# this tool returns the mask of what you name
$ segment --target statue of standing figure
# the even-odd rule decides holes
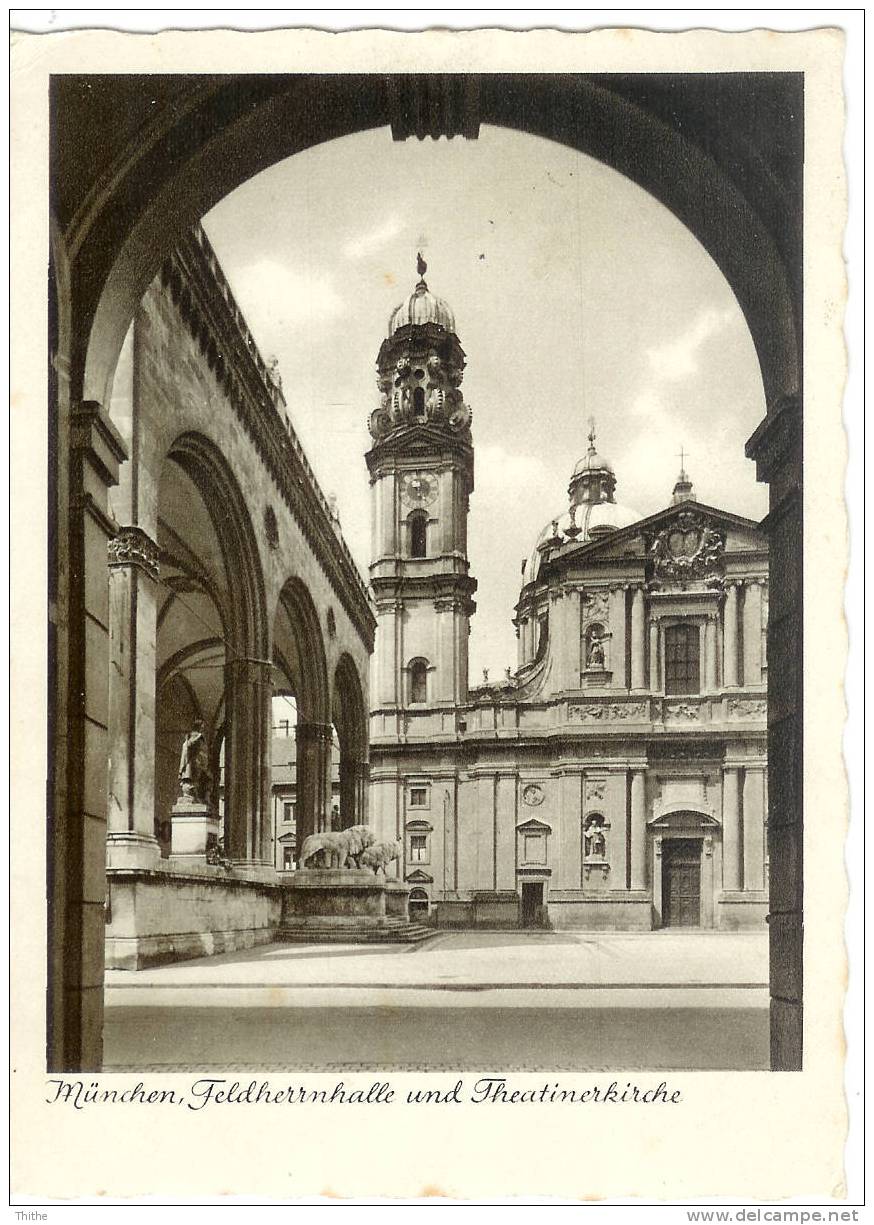
[[[211,780],[211,774],[208,763],[208,749],[202,720],[197,720],[193,728],[186,736],[182,746],[179,769],[180,793],[182,797],[193,799],[201,803],[208,803]]]

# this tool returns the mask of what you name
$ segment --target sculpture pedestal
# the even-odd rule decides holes
[[[293,942],[410,942],[426,938],[432,930],[424,925],[410,922],[408,915],[409,886],[398,880],[377,875],[366,869],[301,869],[283,883],[282,919],[275,940]]]
[[[172,835],[171,852],[173,858],[184,860],[205,860],[208,848],[217,844],[219,831],[219,820],[208,804],[188,797],[180,797],[171,810]]]

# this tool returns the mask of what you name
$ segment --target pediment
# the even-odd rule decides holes
[[[551,826],[534,818],[516,826],[518,832],[532,834],[537,833],[550,834],[552,831]]]
[[[686,501],[668,507],[631,525],[611,532],[598,540],[587,543],[566,557],[583,555],[587,558],[642,556],[648,551],[648,543],[653,537],[681,520],[683,516],[694,516],[704,520],[724,538],[727,552],[748,551],[767,551],[767,540],[756,521],[695,501]]]
[[[679,826],[688,827],[693,824],[701,827],[719,829],[719,822],[709,814],[699,809],[686,808],[679,810],[675,810],[650,819],[647,824],[652,828],[675,828]]]
[[[421,833],[433,832],[433,826],[427,821],[423,819],[414,819],[406,821],[405,830],[413,832],[423,832]]]
[[[417,869],[405,877],[405,882],[413,885],[428,884],[433,884],[433,877],[421,870]]]

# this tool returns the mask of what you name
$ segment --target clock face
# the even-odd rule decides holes
[[[437,478],[433,474],[425,473],[413,473],[405,476],[402,481],[401,494],[405,503],[412,505],[427,505],[433,502],[437,496],[438,490]]]

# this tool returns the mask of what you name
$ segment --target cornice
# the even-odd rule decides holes
[[[199,225],[179,242],[161,268],[162,283],[169,289],[191,335],[197,341],[236,414],[246,430],[318,560],[335,593],[367,646],[372,648],[375,622],[364,580],[344,540],[338,535],[329,504],[317,481],[300,442],[290,423],[287,428],[280,416],[285,404],[281,391],[274,382],[239,309],[206,234]]]

